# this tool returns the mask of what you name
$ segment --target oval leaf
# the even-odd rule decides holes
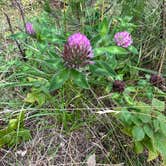
[[[95,53],[99,55],[100,54],[106,53],[107,52],[111,54],[121,54],[122,55],[130,53],[124,48],[117,46],[111,46],[109,47],[103,47],[97,48],[95,49]]]
[[[89,85],[86,78],[86,75],[85,75],[78,71],[74,70],[72,70],[71,73],[72,78],[75,84],[80,87],[85,89],[89,89]]]
[[[125,49],[121,47],[115,46],[111,46],[106,48],[107,52],[109,52],[111,54],[128,54],[129,52]]]
[[[147,136],[153,139],[153,129],[147,124],[143,127],[145,132]]]
[[[129,46],[128,49],[131,53],[136,54],[138,54],[138,50],[133,46]]]
[[[165,109],[165,102],[163,101],[161,101],[155,98],[153,98],[152,103],[152,107],[157,110],[160,111],[164,111]]]
[[[136,141],[140,141],[144,139],[145,134],[143,129],[139,126],[135,126],[134,128],[133,126],[132,133],[132,134],[134,138]]]
[[[55,74],[52,79],[50,85],[50,89],[51,91],[61,88],[62,86],[65,82],[66,81],[67,81],[69,77],[70,71],[66,69],[65,69],[63,70],[62,70]]]
[[[135,142],[134,149],[137,154],[139,154],[143,152],[144,148],[143,144],[140,142]]]

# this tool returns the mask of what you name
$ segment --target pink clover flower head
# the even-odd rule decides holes
[[[84,34],[78,33],[76,33],[68,37],[68,39],[67,42],[64,47],[63,58],[65,62],[66,65],[71,68],[80,68],[85,66],[89,64],[93,64],[95,63],[91,60],[93,57],[93,53],[90,41],[89,40]]]
[[[30,35],[35,35],[35,31],[32,24],[29,22],[27,22],[26,25],[26,32]]]
[[[121,32],[119,32],[115,34],[114,39],[115,43],[119,46],[126,48],[130,46],[133,42],[132,38],[129,32],[125,31]]]

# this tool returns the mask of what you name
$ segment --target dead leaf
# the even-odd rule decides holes
[[[28,150],[18,150],[16,153],[22,157],[24,157],[26,155],[27,151]]]
[[[90,166],[96,166],[96,158],[95,154],[94,154],[90,156],[87,161],[87,165]]]

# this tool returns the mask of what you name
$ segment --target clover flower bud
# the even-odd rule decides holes
[[[163,83],[164,85],[164,79],[159,75],[158,75],[152,74],[154,75],[151,75],[150,79],[150,83],[155,86],[158,87],[160,87]]]
[[[35,31],[32,24],[29,22],[27,22],[26,25],[26,30],[27,34],[31,35],[35,35]]]
[[[125,90],[125,85],[124,81],[116,80],[113,82],[113,91],[121,93]]]

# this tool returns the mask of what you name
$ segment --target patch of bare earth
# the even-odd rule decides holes
[[[62,133],[63,129],[63,125],[61,128],[57,128],[55,123],[55,127],[49,127],[48,123],[45,130],[44,127],[45,123],[41,124],[41,123],[35,126],[35,121],[31,123],[33,130],[33,134],[32,132],[33,137],[30,141],[23,144],[13,149],[7,149],[9,150],[1,149],[0,152],[0,165],[2,166],[11,165],[38,166],[55,165],[59,166],[63,165],[65,166],[70,165],[68,166],[81,165],[87,165],[87,158],[91,155],[95,153],[97,162],[100,161],[101,163],[105,161],[106,163],[111,164],[107,156],[108,152],[103,146],[101,142],[101,137],[97,135],[89,128],[83,128],[66,134]],[[51,121],[51,125],[53,125]]]

